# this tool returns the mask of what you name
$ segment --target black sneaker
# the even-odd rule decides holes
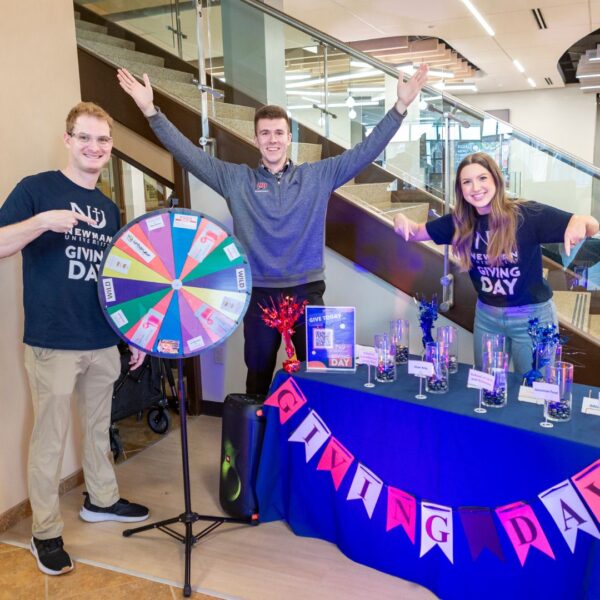
[[[70,571],[74,568],[69,555],[63,548],[63,542],[62,537],[53,538],[45,540],[40,540],[32,536],[30,547],[30,551],[37,560],[38,568],[44,573],[50,575],[60,575]]]
[[[149,512],[148,508],[139,504],[131,503],[122,498],[109,507],[99,507],[91,503],[88,492],[84,492],[85,499],[84,504],[80,511],[80,516],[84,521],[91,522],[113,521],[128,522],[136,522],[146,520],[149,516]]]

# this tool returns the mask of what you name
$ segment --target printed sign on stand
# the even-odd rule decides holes
[[[306,322],[307,371],[320,372],[355,372],[356,368],[355,355],[355,307],[306,306]]]

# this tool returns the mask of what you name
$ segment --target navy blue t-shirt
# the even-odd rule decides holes
[[[472,266],[469,273],[480,300],[486,304],[500,307],[536,304],[549,300],[552,296],[552,291],[542,274],[542,256],[540,244],[563,242],[564,233],[572,214],[537,202],[527,202],[519,205],[520,212],[517,229],[517,254],[515,262],[504,261],[501,267],[491,267],[487,261],[488,215],[483,215],[478,218],[471,253]],[[431,239],[438,244],[450,244],[454,234],[454,224],[451,214],[427,223],[426,228]]]
[[[49,171],[25,178],[16,186],[0,209],[0,227],[23,221],[41,212],[60,209],[71,210],[90,216],[97,220],[97,226],[93,226],[81,221],[68,233],[45,232],[22,249],[23,263],[23,297],[25,317],[24,342],[29,345],[47,348],[73,350],[90,350],[106,348],[117,344],[118,338],[106,321],[100,307],[97,292],[97,273],[106,247],[119,228],[119,211],[116,205],[97,189],[87,189],[76,184],[59,171]]]

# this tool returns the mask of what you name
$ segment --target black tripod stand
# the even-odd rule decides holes
[[[191,510],[191,503],[187,431],[187,415],[185,395],[183,381],[183,359],[178,359],[178,375],[179,403],[182,461],[184,492],[185,512],[175,517],[136,528],[123,531],[123,536],[128,537],[134,534],[153,529],[158,529],[185,544],[185,573],[183,595],[188,598],[191,594],[190,576],[191,572],[191,553],[193,545],[202,538],[224,523],[258,524],[258,514],[246,519],[219,516],[199,515]],[[197,521],[207,521],[211,523],[194,536],[193,532],[193,524]],[[168,526],[176,523],[183,523],[185,527],[185,535],[183,535]]]

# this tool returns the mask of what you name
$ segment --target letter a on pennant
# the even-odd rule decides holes
[[[420,557],[424,556],[434,546],[438,545],[451,563],[453,563],[453,516],[451,507],[422,502],[421,505],[421,542]]]
[[[297,442],[304,443],[307,464],[315,454],[318,451],[331,435],[330,431],[317,413],[312,409],[306,418],[288,439],[291,442]]]
[[[354,500],[358,499],[362,500],[369,517],[371,518],[376,504],[380,495],[383,485],[382,480],[366,467],[359,463],[346,500]]]
[[[530,506],[522,502],[518,502],[513,504],[497,508],[496,513],[506,531],[519,559],[522,567],[527,559],[528,552],[531,545],[535,547],[552,558],[555,559],[552,549],[535,514]]]
[[[264,404],[268,406],[276,406],[279,410],[280,423],[284,425],[307,401],[300,389],[294,380],[290,377],[276,390],[271,394]]]
[[[579,530],[585,531],[600,540],[600,533],[592,518],[569,480],[566,480],[539,494],[540,499],[547,509],[561,532],[572,553],[575,551],[577,536]]]
[[[585,500],[596,519],[600,521],[600,459],[571,478],[573,482]]]
[[[415,544],[416,526],[416,512],[417,510],[415,497],[399,489],[388,486],[387,517],[386,530],[387,532],[401,524],[412,543]]]
[[[335,489],[338,489],[345,475],[353,461],[354,457],[337,439],[331,436],[330,440],[323,453],[316,470],[323,470],[330,471],[333,479]]]

